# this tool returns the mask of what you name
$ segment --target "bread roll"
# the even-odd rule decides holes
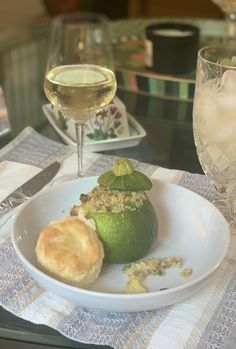
[[[41,231],[36,247],[36,256],[39,267],[48,274],[58,279],[59,280],[79,287],[91,284],[98,276],[101,270],[104,253],[102,244],[97,236],[96,232],[85,224],[74,217],[69,217],[64,219],[51,223]]]

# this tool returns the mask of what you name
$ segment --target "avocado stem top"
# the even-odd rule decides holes
[[[120,158],[116,160],[112,168],[112,172],[113,172],[115,176],[122,176],[131,174],[135,171],[134,170],[133,166],[130,160],[126,158]]]

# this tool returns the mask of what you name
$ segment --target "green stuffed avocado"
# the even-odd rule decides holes
[[[144,256],[151,247],[157,236],[157,222],[154,210],[150,202],[146,200],[142,207],[133,212],[128,212],[128,211],[119,213],[107,212],[92,212],[88,215],[95,220],[97,233],[104,246],[105,256],[105,261],[116,263],[125,263],[135,261]]]
[[[87,218],[94,220],[96,227],[96,231],[100,239],[103,243],[105,255],[104,260],[113,263],[125,263],[135,261],[145,255],[151,247],[157,237],[157,233],[158,223],[155,211],[144,190],[151,190],[152,183],[145,175],[140,172],[134,170],[131,163],[128,159],[122,158],[116,161],[111,171],[106,172],[98,178],[98,186],[90,193],[83,198],[80,208]]]

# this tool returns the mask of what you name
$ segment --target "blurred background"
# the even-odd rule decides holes
[[[127,37],[139,39],[144,37],[144,28],[152,18],[174,18],[184,22],[185,18],[191,24],[200,25],[201,34],[205,41],[208,37],[224,35],[222,27],[224,20],[223,12],[210,0],[115,0],[69,0],[1,0],[0,5],[0,119],[2,119],[2,132],[0,126],[0,147],[1,145],[1,133],[8,136],[10,128],[4,120],[10,121],[13,136],[17,135],[26,126],[31,126],[40,131],[47,121],[42,111],[42,105],[47,102],[43,89],[48,40],[49,36],[49,25],[53,17],[63,12],[78,11],[87,11],[105,13],[112,21],[112,28],[114,37],[115,58],[116,71],[118,84],[118,95],[124,102],[129,113],[138,118],[149,135],[150,144],[155,149],[158,138],[164,144],[158,145],[158,149],[164,149],[165,156],[162,165],[166,165],[166,155],[169,145],[168,139],[173,133],[170,125],[177,123],[175,137],[179,140],[179,124],[175,119],[181,119],[181,137],[187,139],[180,151],[182,159],[185,149],[190,148],[189,144],[192,140],[192,133],[186,134],[192,127],[191,123],[192,99],[194,88],[193,75],[187,76],[182,83],[177,82],[160,81],[160,87],[154,80],[158,95],[147,95],[147,78],[143,78],[143,71],[137,75],[137,83],[139,94],[132,93],[133,86],[129,85],[129,72],[137,71],[141,64],[144,70],[143,63],[140,58],[143,53],[143,41],[137,45],[138,52],[133,53],[134,60],[127,59],[127,53],[133,54],[123,44]],[[154,162],[156,151],[152,155],[149,145],[145,153],[146,161]],[[162,94],[172,95],[169,103],[165,103],[166,95]],[[130,62],[134,65],[128,68],[123,66],[126,62]],[[127,27],[126,19],[131,19],[132,25]],[[166,137],[156,137],[163,134],[165,128]],[[158,118],[163,125],[155,123]],[[2,91],[4,96],[5,103],[3,102]],[[162,164],[162,160],[158,159],[159,163]]]
[[[182,0],[118,0],[115,2],[108,0],[26,0],[22,0],[19,2],[15,0],[0,1],[0,28],[16,25],[35,22],[35,20],[39,21],[43,21],[61,12],[76,10],[83,11],[94,11],[101,12],[107,15],[112,19],[155,16],[160,17],[169,17],[173,16],[178,17],[218,18],[223,18],[223,15],[219,8],[210,1],[212,0],[198,0],[196,1]]]

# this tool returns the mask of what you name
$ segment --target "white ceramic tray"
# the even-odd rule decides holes
[[[134,147],[138,145],[142,139],[142,138],[146,136],[146,132],[140,124],[136,121],[134,117],[127,113],[130,135],[126,137],[109,139],[96,141],[92,141],[87,139],[85,139],[84,147],[85,151],[94,152],[110,150],[123,148]],[[50,104],[44,104],[43,109],[44,113],[52,126],[58,134],[64,141],[67,144],[76,147],[76,143],[74,133],[70,127],[68,130],[63,130],[58,121],[57,112],[55,108]]]

